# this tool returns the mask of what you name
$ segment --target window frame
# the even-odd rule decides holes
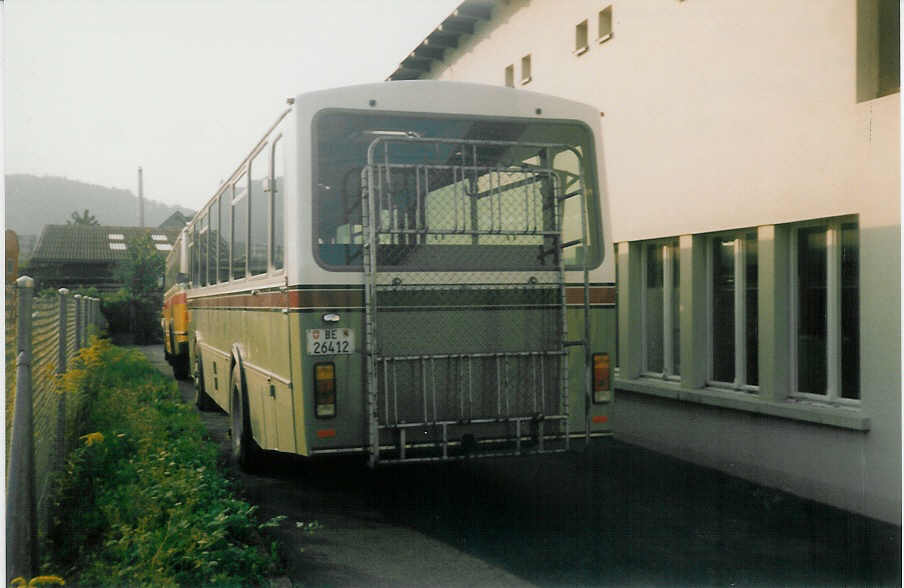
[[[748,280],[746,259],[748,246],[746,236],[751,233],[757,236],[756,227],[709,235],[706,239],[706,315],[707,319],[706,332],[706,386],[752,393],[759,393],[759,385],[747,384],[747,343],[746,314],[747,306],[746,293]],[[734,380],[731,382],[715,380],[714,375],[715,364],[713,359],[714,343],[714,294],[713,273],[715,261],[713,257],[713,244],[716,239],[723,239],[733,237],[734,310]],[[759,287],[756,296],[759,297]]]
[[[520,81],[521,85],[526,85],[532,81],[532,54],[528,53],[521,57],[521,77]]]
[[[790,373],[789,398],[812,400],[830,404],[857,407],[861,406],[862,398],[853,399],[842,397],[841,300],[842,289],[841,258],[841,235],[842,225],[853,222],[857,225],[858,253],[859,247],[860,226],[858,217],[835,217],[837,218],[820,219],[794,224],[791,228],[789,252],[790,316]],[[824,394],[798,391],[799,363],[798,337],[800,312],[798,265],[800,228],[825,227],[826,234],[826,390]],[[859,308],[860,298],[859,270],[857,284],[858,298],[857,302]],[[860,353],[860,345],[858,344],[858,356]]]
[[[675,372],[674,357],[674,318],[678,319],[680,324],[680,316],[673,317],[671,312],[674,293],[676,289],[673,283],[673,262],[677,261],[680,266],[680,244],[677,237],[641,241],[641,302],[640,306],[641,316],[641,366],[640,375],[644,377],[656,378],[668,381],[677,382],[681,381],[680,365],[677,373]],[[648,368],[647,305],[647,282],[648,266],[647,245],[655,245],[662,248],[663,257],[662,261],[663,265],[663,297],[662,306],[663,312],[662,327],[662,357],[663,372],[653,372]],[[673,245],[678,253],[678,259],[674,261],[672,251]],[[680,296],[680,283],[677,289]],[[680,328],[679,330],[679,345],[680,343]]]

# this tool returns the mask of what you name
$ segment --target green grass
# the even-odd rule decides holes
[[[80,388],[90,396],[83,433],[101,433],[103,441],[86,438],[70,457],[59,484],[53,527],[49,537],[50,557],[42,569],[79,585],[254,585],[280,572],[276,543],[267,539],[264,529],[279,523],[276,519],[261,523],[253,506],[234,497],[234,489],[217,468],[217,448],[204,438],[204,430],[196,412],[180,401],[175,383],[155,370],[139,351],[116,348],[103,340],[97,340],[81,354],[81,367],[67,376],[66,386]]]

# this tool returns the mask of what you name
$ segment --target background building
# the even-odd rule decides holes
[[[901,523],[901,343],[899,5],[895,0],[827,0],[818,3],[769,0],[754,5],[740,0],[605,0],[501,0],[465,2],[404,60],[389,79],[441,79],[506,85],[583,101],[599,107],[604,140],[605,178],[617,251],[619,336],[613,427],[616,437],[892,523]]]
[[[116,277],[115,270],[117,264],[128,257],[127,249],[129,241],[138,236],[149,234],[161,256],[166,256],[179,234],[180,229],[170,229],[71,224],[73,225],[48,225],[44,227],[30,260],[28,270],[30,275],[36,279],[38,289],[66,287],[72,289],[83,287],[95,287],[100,291],[115,291],[123,285]]]

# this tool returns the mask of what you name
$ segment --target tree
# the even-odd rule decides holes
[[[125,284],[119,292],[106,296],[101,301],[113,329],[127,327],[134,338],[134,342],[141,344],[159,342],[160,336],[159,314],[162,303],[162,293],[161,280],[165,266],[165,259],[148,234],[128,239],[126,251],[127,257],[119,263],[114,272],[115,278]]]
[[[115,277],[122,282],[130,294],[136,298],[158,297],[161,293],[160,279],[163,275],[165,267],[165,259],[148,234],[144,234],[128,240],[126,250],[127,258],[119,263],[114,273]]]
[[[100,224],[95,217],[89,213],[89,209],[84,209],[82,216],[76,211],[72,212],[70,216],[72,219],[67,221],[67,225],[78,225],[95,226]]]

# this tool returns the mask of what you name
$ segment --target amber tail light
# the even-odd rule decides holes
[[[336,384],[335,365],[332,363],[318,363],[314,365],[314,386],[315,416],[318,418],[331,418],[336,416]]]
[[[592,355],[593,377],[593,383],[592,387],[594,404],[608,401],[611,387],[610,382],[610,362],[608,353],[597,353]]]

